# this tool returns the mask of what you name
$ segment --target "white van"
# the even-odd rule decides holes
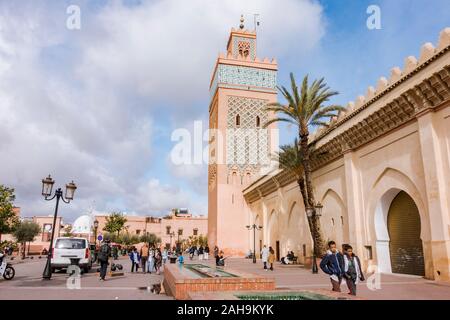
[[[54,273],[56,269],[60,269],[67,268],[71,263],[71,258],[75,258],[80,259],[78,264],[81,269],[86,273],[91,269],[92,265],[91,255],[88,241],[84,238],[68,237],[59,237],[55,240],[53,252],[51,259],[51,268]]]

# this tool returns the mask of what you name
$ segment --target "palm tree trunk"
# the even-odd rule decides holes
[[[305,185],[304,177],[300,177],[297,181],[297,182],[299,186],[302,197],[303,202],[305,209],[307,206],[307,196],[306,192]]]
[[[26,259],[25,258],[26,248],[26,242],[22,242],[22,249],[21,247],[22,255],[22,260]]]
[[[302,151],[301,153],[303,157],[302,161],[305,175],[306,192],[307,199],[305,209],[309,207],[312,209],[312,215],[309,219],[310,228],[313,240],[314,246],[314,251],[317,256],[322,256],[324,249],[323,241],[320,227],[320,223],[319,218],[316,214],[315,204],[315,200],[312,182],[312,172],[310,162],[310,151],[308,143],[308,137],[309,133],[307,129],[303,130],[300,127],[299,133],[299,137],[300,147]]]

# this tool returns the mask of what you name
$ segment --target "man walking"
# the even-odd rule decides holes
[[[341,292],[340,287],[344,273],[344,259],[341,253],[337,249],[336,244],[333,240],[328,243],[328,248],[327,253],[322,259],[320,266],[321,270],[325,273],[329,275],[332,285],[332,291]]]
[[[141,260],[142,268],[143,273],[146,273],[146,266],[149,255],[149,248],[147,244],[145,243],[142,247],[140,251]]]
[[[346,245],[344,248],[344,256],[343,254],[344,262],[344,277],[346,280],[347,286],[349,290],[349,295],[356,295],[356,286],[358,283],[358,281],[364,281],[365,279],[362,271],[361,264],[359,257],[354,254],[352,246]]]
[[[140,258],[136,248],[133,248],[133,251],[129,254],[132,265],[131,272],[134,272],[135,268],[137,273],[138,271]]]
[[[109,256],[111,255],[111,249],[109,245],[109,240],[105,240],[100,248],[98,255],[98,260],[100,263],[100,281],[105,281],[107,270]]]

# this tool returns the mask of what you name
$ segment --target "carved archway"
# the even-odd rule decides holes
[[[321,200],[323,207],[321,220],[321,224],[324,240],[328,241],[332,240],[336,242],[338,246],[349,242],[349,237],[348,214],[346,206],[339,194],[332,189],[328,189],[323,196]]]
[[[408,194],[412,199],[417,207],[421,223],[420,239],[424,242],[430,241],[431,236],[430,231],[430,224],[428,214],[419,190],[409,177],[398,170],[387,167],[375,182],[370,195],[367,208],[366,225],[369,235],[369,240],[373,238],[375,245],[376,263],[380,272],[391,273],[392,269],[389,248],[388,215],[391,204],[395,197],[402,191]],[[427,253],[424,249],[425,267],[425,273],[427,277],[432,278],[433,274],[432,265],[431,261],[427,263]]]

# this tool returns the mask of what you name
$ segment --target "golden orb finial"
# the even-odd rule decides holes
[[[244,29],[244,17],[245,16],[241,15],[240,22],[240,29]]]

